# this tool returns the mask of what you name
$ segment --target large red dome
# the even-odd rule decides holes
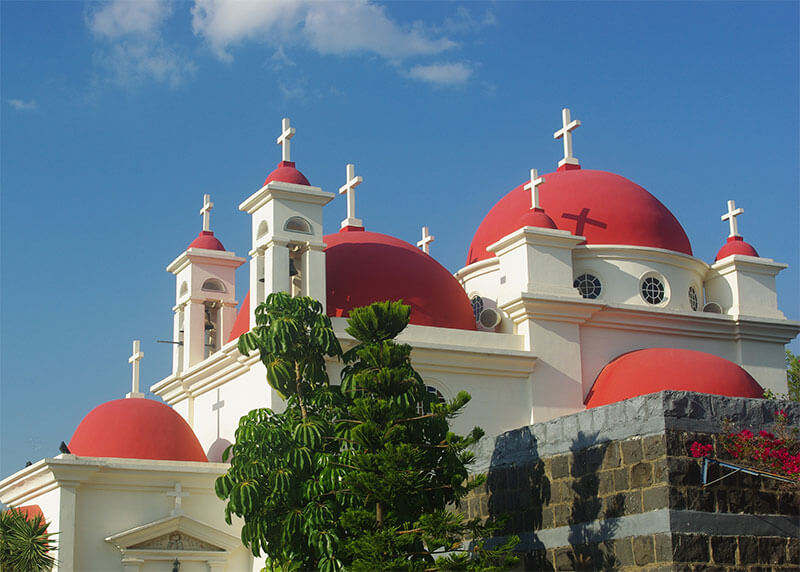
[[[341,231],[324,237],[326,256],[327,312],[332,316],[348,316],[351,309],[384,300],[400,300],[411,306],[410,324],[470,330],[476,330],[473,308],[465,292],[453,275],[431,257],[412,245],[390,236],[366,231],[354,232]]]
[[[685,231],[671,212],[657,199],[642,187],[621,176],[603,171],[575,169],[555,172],[544,175],[545,181],[539,188],[541,206],[559,228],[586,237],[586,244],[627,245],[642,246],[666,249],[692,255],[691,246]],[[519,228],[524,214],[530,210],[531,201],[530,194],[521,184],[497,202],[478,227],[468,253],[467,264],[490,258],[495,255],[486,251],[486,247]]]
[[[590,408],[617,402],[633,397],[666,390],[688,391],[736,397],[761,398],[764,390],[745,370],[735,363],[711,354],[690,350],[666,348],[653,348],[634,351],[619,356],[605,366],[595,381],[585,400],[586,407]]]
[[[188,424],[177,412],[167,405],[153,400],[142,398],[129,398],[107,402],[91,410],[78,426],[69,444],[70,453],[81,456],[102,457],[115,457],[141,459],[208,462],[206,456],[197,438]]]
[[[453,275],[431,257],[408,243],[390,236],[371,232],[349,230],[325,236],[326,250],[326,305],[328,316],[346,317],[353,308],[365,306],[377,301],[400,300],[411,306],[410,324],[469,330],[476,330],[476,325],[472,306],[465,292]],[[249,330],[250,293],[248,292],[240,308],[228,341],[234,340]]]

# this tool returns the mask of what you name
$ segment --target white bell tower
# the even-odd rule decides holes
[[[323,237],[323,217],[322,208],[336,196],[332,193],[325,192],[319,187],[280,180],[288,173],[296,174],[295,180],[306,180],[295,168],[290,156],[289,142],[295,131],[290,125],[288,118],[283,118],[282,133],[276,142],[283,146],[281,163],[268,179],[265,185],[240,204],[239,208],[252,216],[252,247],[250,253],[250,324],[255,324],[254,315],[255,309],[270,293],[284,291],[296,296],[311,296],[326,305],[325,259]]]
[[[206,194],[201,212],[203,219],[203,229],[186,250],[167,266],[167,271],[176,276],[176,303],[174,307],[173,358],[173,374],[177,375],[202,361],[221,348],[230,334],[235,319],[237,303],[235,296],[235,272],[246,260],[226,250],[210,229],[210,211],[213,205],[210,200],[210,195]]]

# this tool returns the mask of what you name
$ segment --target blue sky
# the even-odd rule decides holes
[[[293,158],[312,183],[333,191],[344,183],[345,163],[353,162],[364,181],[357,191],[357,215],[370,229],[415,242],[426,224],[436,237],[431,253],[452,272],[463,265],[472,235],[488,209],[535,167],[543,174],[555,169],[563,148],[553,137],[564,105],[583,123],[574,138],[574,151],[584,167],[614,171],[644,186],[670,208],[686,229],[696,256],[710,262],[728,234],[721,217],[729,198],[745,209],[738,229],[761,255],[792,265],[778,277],[780,306],[790,319],[798,319],[798,254],[798,6],[796,2],[611,3],[313,2],[233,3],[201,0],[194,2],[0,2],[2,318],[0,475],[5,476],[32,460],[54,455],[90,408],[129,392],[131,339],[142,339],[142,382],[146,387],[170,373],[170,347],[154,341],[171,337],[173,278],[164,268],[198,234],[203,193],[213,195],[212,228],[228,249],[247,254],[250,222],[237,208],[281,159],[275,140],[285,115],[298,130],[292,142]],[[347,203],[341,196],[326,208],[326,232],[336,231]],[[247,290],[241,272],[239,300]]]

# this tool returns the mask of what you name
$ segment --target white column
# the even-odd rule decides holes
[[[184,338],[184,370],[188,369],[192,366],[200,362],[204,359],[205,347],[205,308],[202,301],[192,299],[186,306],[186,310],[184,316],[185,333]]]
[[[57,529],[52,532],[57,532],[56,555],[56,564],[54,570],[58,572],[75,572],[76,514],[77,484],[61,483],[59,490],[59,515]]]
[[[326,256],[322,246],[310,246],[304,255],[305,265],[305,288],[307,295],[319,301],[322,305],[324,314],[326,308],[326,298],[327,294],[326,285]]]

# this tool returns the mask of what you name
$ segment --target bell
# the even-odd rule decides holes
[[[290,277],[295,276],[299,274],[295,266],[294,261],[291,257],[289,263],[289,273]]]

